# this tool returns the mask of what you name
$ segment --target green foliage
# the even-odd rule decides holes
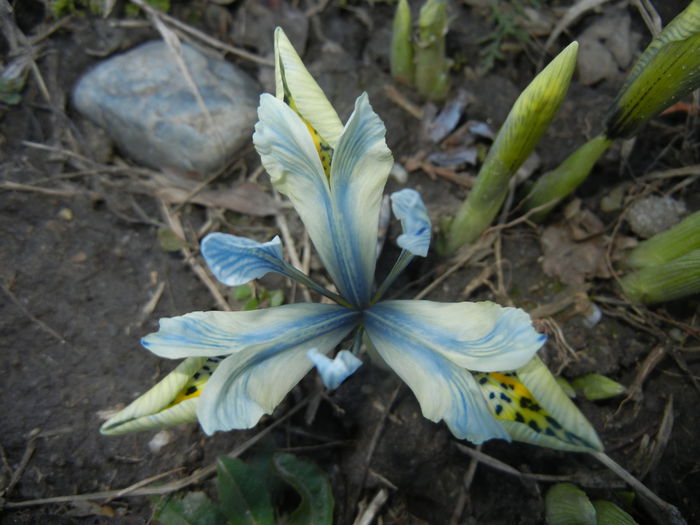
[[[642,242],[630,252],[625,263],[630,267],[640,269],[654,266],[671,261],[689,252],[700,248],[700,210],[688,217],[672,228],[656,235]]]
[[[393,78],[410,86],[414,85],[414,52],[412,38],[412,22],[410,10],[407,0],[399,0],[396,9],[393,21],[391,46],[390,53],[390,60],[391,74]]]
[[[168,12],[170,8],[170,0],[144,0],[147,4],[154,8],[164,12]],[[141,8],[135,4],[129,3],[125,8],[126,15],[130,17],[138,16],[141,10]]]
[[[522,18],[524,14],[524,8],[528,5],[536,8],[540,8],[540,2],[536,0],[491,0],[489,22],[492,26],[492,32],[478,43],[484,46],[480,51],[480,68],[486,72],[493,68],[496,61],[504,58],[501,48],[504,40],[513,39],[525,44],[529,39],[529,35],[522,25]]]
[[[596,525],[596,513],[595,509],[585,493],[573,484],[569,483],[557,483],[548,490],[545,500],[546,516],[546,521],[548,525]]]
[[[547,492],[545,500],[545,509],[546,521],[548,525],[637,525],[636,521],[626,512],[612,502],[603,500],[590,501],[586,493],[571,483],[559,483],[552,486]]]
[[[449,72],[451,61],[445,57],[445,38],[448,28],[446,0],[426,0],[420,10],[415,41],[411,41],[412,24],[411,15],[407,0],[399,0],[397,5],[393,22],[391,47],[390,51],[391,73],[396,80],[414,86],[421,96],[431,101],[440,101],[445,99],[449,90]]]
[[[558,202],[575,190],[587,177],[596,161],[614,139],[632,137],[653,117],[661,111],[700,86],[700,0],[695,0],[668,25],[649,45],[635,64],[616,98],[612,103],[604,120],[605,132],[587,143],[565,160],[560,166],[537,181],[536,186],[525,202],[526,208],[531,209],[549,202]],[[553,205],[535,215],[537,220],[542,220]]]
[[[700,248],[670,261],[636,271],[626,275],[620,281],[623,293],[632,301],[649,304],[668,301],[676,299],[700,292]]]
[[[274,514],[270,496],[264,481],[254,470],[239,459],[222,456],[217,459],[217,481],[218,495],[221,502],[221,510],[228,520],[229,525],[275,525]]]
[[[606,399],[618,396],[625,392],[626,388],[621,384],[603,375],[596,373],[591,373],[578,378],[572,381],[572,385],[576,391],[580,391],[585,398],[593,401]]]
[[[158,520],[166,525],[219,525],[225,523],[223,515],[219,510],[203,492],[189,492],[183,495],[174,495],[163,497],[157,505],[154,511],[154,520]]]
[[[247,311],[265,307],[270,307],[279,306],[283,304],[285,300],[284,291],[280,289],[268,290],[258,284],[249,283],[247,284],[235,287],[231,291],[230,296],[231,302],[243,302],[241,309]]]
[[[449,71],[450,63],[445,54],[445,38],[448,28],[446,5],[446,0],[426,0],[419,13],[417,39],[414,51],[415,55],[415,85],[419,94],[429,100],[440,101],[446,98],[449,88]]]
[[[480,170],[475,184],[464,204],[459,210],[447,233],[446,250],[451,253],[464,244],[470,243],[477,239],[493,220],[505,199],[510,179],[530,154],[546,130],[562,102],[569,86],[577,55],[578,44],[574,42],[559,54],[543,71],[539,73],[518,98],[498,134]]]
[[[102,12],[102,3],[98,0],[52,0],[50,3],[50,8],[54,18],[58,19],[70,15],[77,15],[81,16],[90,15],[100,15]]]
[[[162,498],[154,511],[154,519],[168,525],[274,525],[281,522],[290,525],[332,525],[334,501],[329,480],[324,472],[315,464],[286,453],[275,453],[268,460],[248,464],[239,459],[222,456],[217,459],[217,480],[218,504],[211,501],[203,492],[188,492],[184,496],[176,495]],[[275,502],[290,487],[299,495],[300,503],[290,514],[275,506]]]
[[[330,484],[324,473],[315,464],[302,460],[291,454],[283,453],[274,454],[273,461],[275,471],[281,478],[295,489],[301,497],[301,502],[295,511],[290,515],[289,525],[323,525],[332,523],[334,501]]]

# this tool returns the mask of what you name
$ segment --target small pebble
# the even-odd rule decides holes
[[[634,203],[630,208],[626,218],[629,225],[633,232],[640,237],[645,238],[649,238],[657,234],[669,229],[678,223],[686,209],[685,204],[670,197],[654,196],[649,196]]]

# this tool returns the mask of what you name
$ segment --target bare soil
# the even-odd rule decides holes
[[[105,413],[132,400],[175,366],[144,351],[138,339],[157,328],[157,319],[218,306],[181,253],[162,250],[157,232],[164,220],[158,199],[144,190],[126,159],[72,110],[68,94],[79,75],[99,60],[94,51],[116,52],[144,39],[159,37],[146,21],[120,28],[114,44],[106,45],[108,23],[97,18],[73,16],[39,42],[36,63],[51,95],[47,101],[31,73],[19,106],[0,106],[0,329],[1,407],[0,524],[148,523],[153,501],[145,496],[96,497],[86,501],[72,496],[123,488],[165,472],[162,482],[185,477],[250,439],[306,399],[321,398],[315,414],[303,408],[242,456],[254,457],[258,448],[291,450],[318,463],[330,476],[336,501],[335,523],[350,525],[358,514],[358,503],[370,501],[380,488],[388,489],[389,499],[376,514],[383,524],[543,524],[544,496],[551,483],[510,474],[466,456],[444,425],[424,420],[413,394],[392,375],[367,363],[335,392],[324,393],[317,377],[310,373],[274,413],[253,430],[205,436],[195,423],[167,431],[168,443],[154,451],[149,445],[154,433],[105,438],[97,432]],[[543,273],[542,228],[568,222],[560,210],[539,227],[524,222],[502,231],[499,241],[437,286],[426,298],[437,300],[465,300],[462,290],[489,266],[495,271],[470,294],[469,300],[495,300],[543,313],[539,321],[551,337],[542,354],[553,370],[568,378],[598,371],[630,387],[650,354],[664,351],[633,400],[576,401],[600,433],[606,452],[664,500],[678,507],[688,523],[700,523],[700,426],[696,420],[700,388],[698,296],[649,308],[624,303],[612,279],[586,275],[586,292],[603,310],[602,322],[589,328],[577,308],[577,289]],[[387,96],[383,85],[391,83],[385,51],[393,7],[384,4],[332,2],[312,18],[305,59],[345,116],[359,91],[368,90],[373,106],[386,123],[388,143],[400,161],[428,147],[420,138],[421,124]],[[621,184],[630,198],[647,191],[684,200],[690,212],[700,208],[698,175],[649,182],[640,180],[646,173],[700,163],[698,118],[683,113],[657,118],[626,152],[618,145],[608,153],[575,197],[605,223],[603,254],[614,238],[632,235],[620,218],[623,209],[601,212],[600,200]],[[513,46],[490,74],[477,75],[479,39],[491,31],[482,9],[454,4],[448,50],[464,60],[454,72],[454,84],[474,94],[466,118],[485,121],[497,130],[518,94],[532,76],[544,36],[533,37],[526,46]],[[594,497],[620,502],[628,486],[590,456],[490,441],[480,451],[522,472],[568,477]],[[576,81],[539,152],[542,172],[562,161],[571,150],[598,131],[596,124],[620,83],[606,81],[587,88]],[[258,218],[187,204],[176,212],[190,241],[202,225],[213,217],[221,230],[265,238],[278,231],[274,217]],[[421,190],[435,223],[455,210],[468,191],[455,182],[417,170],[410,173],[407,185]],[[194,2],[174,4],[173,14],[232,44],[227,25],[245,7]],[[401,297],[412,297],[455,264],[432,253],[426,260],[416,261],[395,288]],[[15,2],[17,24],[28,37],[44,34],[54,21],[38,1]],[[244,169],[227,170],[214,184],[221,188],[250,177],[259,163],[249,147],[238,155]],[[349,58],[346,63],[324,64],[323,37],[341,45]],[[661,523],[648,508],[636,503],[626,507],[640,524]],[[394,261],[393,224],[378,271],[386,271]],[[303,230],[292,210],[284,209],[293,237],[303,246]],[[606,5],[569,28],[572,36],[613,7]],[[654,2],[667,22],[685,2]],[[634,28],[650,39],[636,9],[629,6]],[[228,57],[256,76],[260,65]],[[270,192],[266,174],[256,179],[261,191]],[[299,292],[286,287],[287,301],[302,300]],[[162,293],[154,308],[145,310],[161,285]],[[398,88],[410,101],[421,103],[409,89]],[[10,53],[10,41],[0,39],[0,53]],[[210,480],[188,488],[212,491]],[[546,13],[564,2],[541,2]],[[279,281],[262,281],[269,288],[289,285]],[[61,502],[30,501],[67,495]],[[505,221],[522,215],[517,209]]]

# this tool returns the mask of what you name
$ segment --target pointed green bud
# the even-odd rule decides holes
[[[626,261],[627,266],[638,269],[654,266],[673,260],[693,250],[700,249],[700,210],[688,217],[672,228],[664,232],[660,233],[641,243],[631,251]]]
[[[525,205],[528,210],[550,203],[530,217],[534,220],[541,221],[563,199],[575,190],[587,177],[597,161],[613,141],[601,134],[589,141],[579,148],[555,169],[543,175],[538,179],[529,195],[525,198]]]
[[[644,124],[661,111],[700,86],[700,0],[694,0],[689,6],[667,25],[665,29],[651,42],[634,66],[621,91],[611,106],[606,121],[606,135],[611,138],[628,138],[635,135]]]
[[[418,22],[418,38],[415,48],[415,83],[418,93],[429,100],[440,101],[446,98],[449,88],[449,62],[445,55],[445,36],[448,30],[446,6],[446,0],[427,0],[420,10]]]
[[[414,54],[412,38],[412,22],[410,9],[407,0],[399,0],[394,16],[392,30],[392,36],[390,54],[390,65],[392,77],[397,80],[410,86],[414,84]]]
[[[654,266],[647,267],[624,276],[621,280],[622,290],[627,297],[633,301],[649,304],[673,300],[700,292],[700,249],[696,249],[676,259]]]
[[[539,73],[518,98],[496,138],[478,175],[476,183],[451,225],[447,240],[447,252],[453,252],[464,244],[470,243],[477,239],[490,224],[500,208],[507,194],[509,180],[530,154],[546,130],[561,104],[568,89],[576,60],[578,44],[574,41],[558,55],[543,71]]]
[[[603,375],[596,373],[591,373],[578,378],[572,381],[572,385],[576,390],[581,392],[586,399],[593,401],[608,399],[620,395],[626,391],[626,387],[623,385]]]

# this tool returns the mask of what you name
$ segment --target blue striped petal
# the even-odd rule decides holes
[[[427,301],[383,301],[364,312],[364,327],[379,356],[410,386],[417,398],[425,417],[434,421],[444,420],[456,437],[479,443],[492,438],[508,439],[508,434],[500,423],[493,418],[477,384],[468,369],[484,371],[511,370],[524,365],[543,344],[544,338],[532,328],[529,316],[520,310],[512,308],[504,308],[492,303],[438,303]]]
[[[334,251],[330,261],[324,261],[342,295],[356,306],[365,306],[369,300],[374,277],[376,258],[376,242],[383,189],[393,164],[393,158],[385,142],[385,125],[372,109],[365,92],[356,100],[355,109],[348,121],[335,150],[331,167],[330,186],[332,197],[331,233]]]
[[[267,243],[260,243],[247,238],[220,233],[213,233],[206,236],[201,243],[201,251],[211,271],[218,280],[229,286],[237,286],[261,277],[270,272],[276,272],[286,274],[280,239],[276,237]]]
[[[326,268],[343,297],[355,306],[361,307],[369,303],[376,258],[376,241],[382,191],[393,162],[384,139],[385,128],[378,116],[373,112],[365,94],[358,98],[355,109],[343,131],[332,159],[330,178],[326,177],[319,155],[307,126],[298,115],[283,102],[269,95],[263,94],[258,111],[259,119],[253,139],[264,166],[277,190],[288,196],[301,218]]]
[[[366,312],[366,320],[375,319],[388,327],[408,340],[419,341],[429,349],[444,356],[463,368],[485,372],[513,370],[527,363],[546,340],[546,336],[537,332],[533,327],[529,315],[521,309],[506,307],[490,302],[441,303],[429,301],[400,300],[379,302]]]
[[[160,330],[144,338],[142,342],[147,349],[162,357],[170,358],[189,357],[227,356],[218,366],[204,388],[197,406],[197,416],[204,431],[210,434],[219,430],[241,429],[253,427],[263,414],[272,412],[275,407],[312,366],[305,354],[308,349],[316,347],[322,352],[328,352],[338,344],[357,323],[359,313],[337,305],[301,303],[247,312],[195,312],[179,317],[160,320]]]
[[[346,350],[339,351],[335,358],[331,359],[319,351],[315,347],[305,354],[317,369],[322,379],[325,386],[330,389],[336,389],[345,379],[351,375],[362,365],[362,361],[356,357],[353,353]]]
[[[158,331],[148,335],[142,339],[143,346],[158,356],[171,359],[190,357],[214,357],[237,353],[250,348],[257,349],[273,345],[282,348],[304,343],[319,335],[340,329],[346,332],[356,323],[358,313],[337,305],[309,303],[299,303],[251,311],[228,312],[214,311],[189,313],[178,317],[160,319]],[[315,345],[307,345],[307,350]]]
[[[412,254],[424,257],[427,255],[431,238],[431,222],[424,204],[420,195],[417,191],[410,189],[404,189],[391,194],[392,208],[395,216],[401,221],[403,232],[397,239],[397,244],[403,249],[408,251]]]

